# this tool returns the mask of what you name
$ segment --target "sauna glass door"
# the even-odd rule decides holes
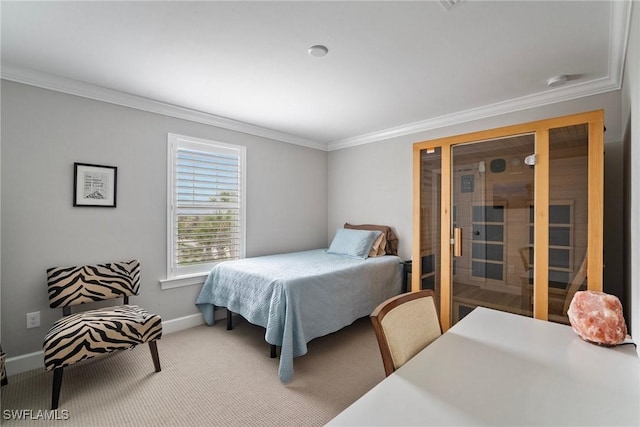
[[[414,143],[414,194],[411,290],[431,288],[436,292],[441,325],[445,331],[478,306],[568,324],[567,309],[575,292],[584,289],[602,292],[603,272],[603,192],[604,182],[603,111],[584,113]]]
[[[530,214],[530,208],[534,199],[534,167],[535,137],[533,133],[479,142],[454,145],[451,151],[451,191],[452,280],[451,295],[453,325],[477,306],[482,306],[532,316],[532,249],[531,238],[533,230]]]
[[[589,208],[588,170],[589,162],[589,128],[586,123],[549,129],[549,196],[548,307],[548,318],[553,321],[568,324],[567,310],[575,292],[586,289],[587,285],[587,264]]]

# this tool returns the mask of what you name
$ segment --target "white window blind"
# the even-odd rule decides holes
[[[168,219],[170,223],[169,264],[168,278],[207,272],[218,262],[244,257],[244,214],[245,148],[241,147],[177,135],[169,134],[170,203]]]

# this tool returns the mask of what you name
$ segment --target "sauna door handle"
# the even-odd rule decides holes
[[[462,255],[462,240],[461,242],[462,229],[457,227],[453,229],[453,256],[454,256],[458,257]]]

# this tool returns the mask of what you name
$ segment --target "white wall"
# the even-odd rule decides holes
[[[104,262],[137,258],[141,260],[142,274],[141,295],[133,298],[133,302],[161,315],[164,321],[198,313],[194,304],[200,285],[161,291],[158,280],[166,277],[166,203],[167,133],[170,132],[247,146],[247,256],[327,247],[327,152],[299,146],[11,82],[2,81],[1,99],[2,141],[1,169],[2,345],[9,357],[40,351],[47,327],[62,314],[48,307],[45,276],[45,269],[52,266]],[[74,161],[118,166],[117,208],[72,208],[72,186]],[[41,311],[41,327],[27,330],[25,313]]]

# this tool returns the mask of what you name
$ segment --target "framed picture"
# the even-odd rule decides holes
[[[117,171],[117,167],[91,164],[79,163],[74,163],[74,195],[73,206],[80,207],[116,207]]]

